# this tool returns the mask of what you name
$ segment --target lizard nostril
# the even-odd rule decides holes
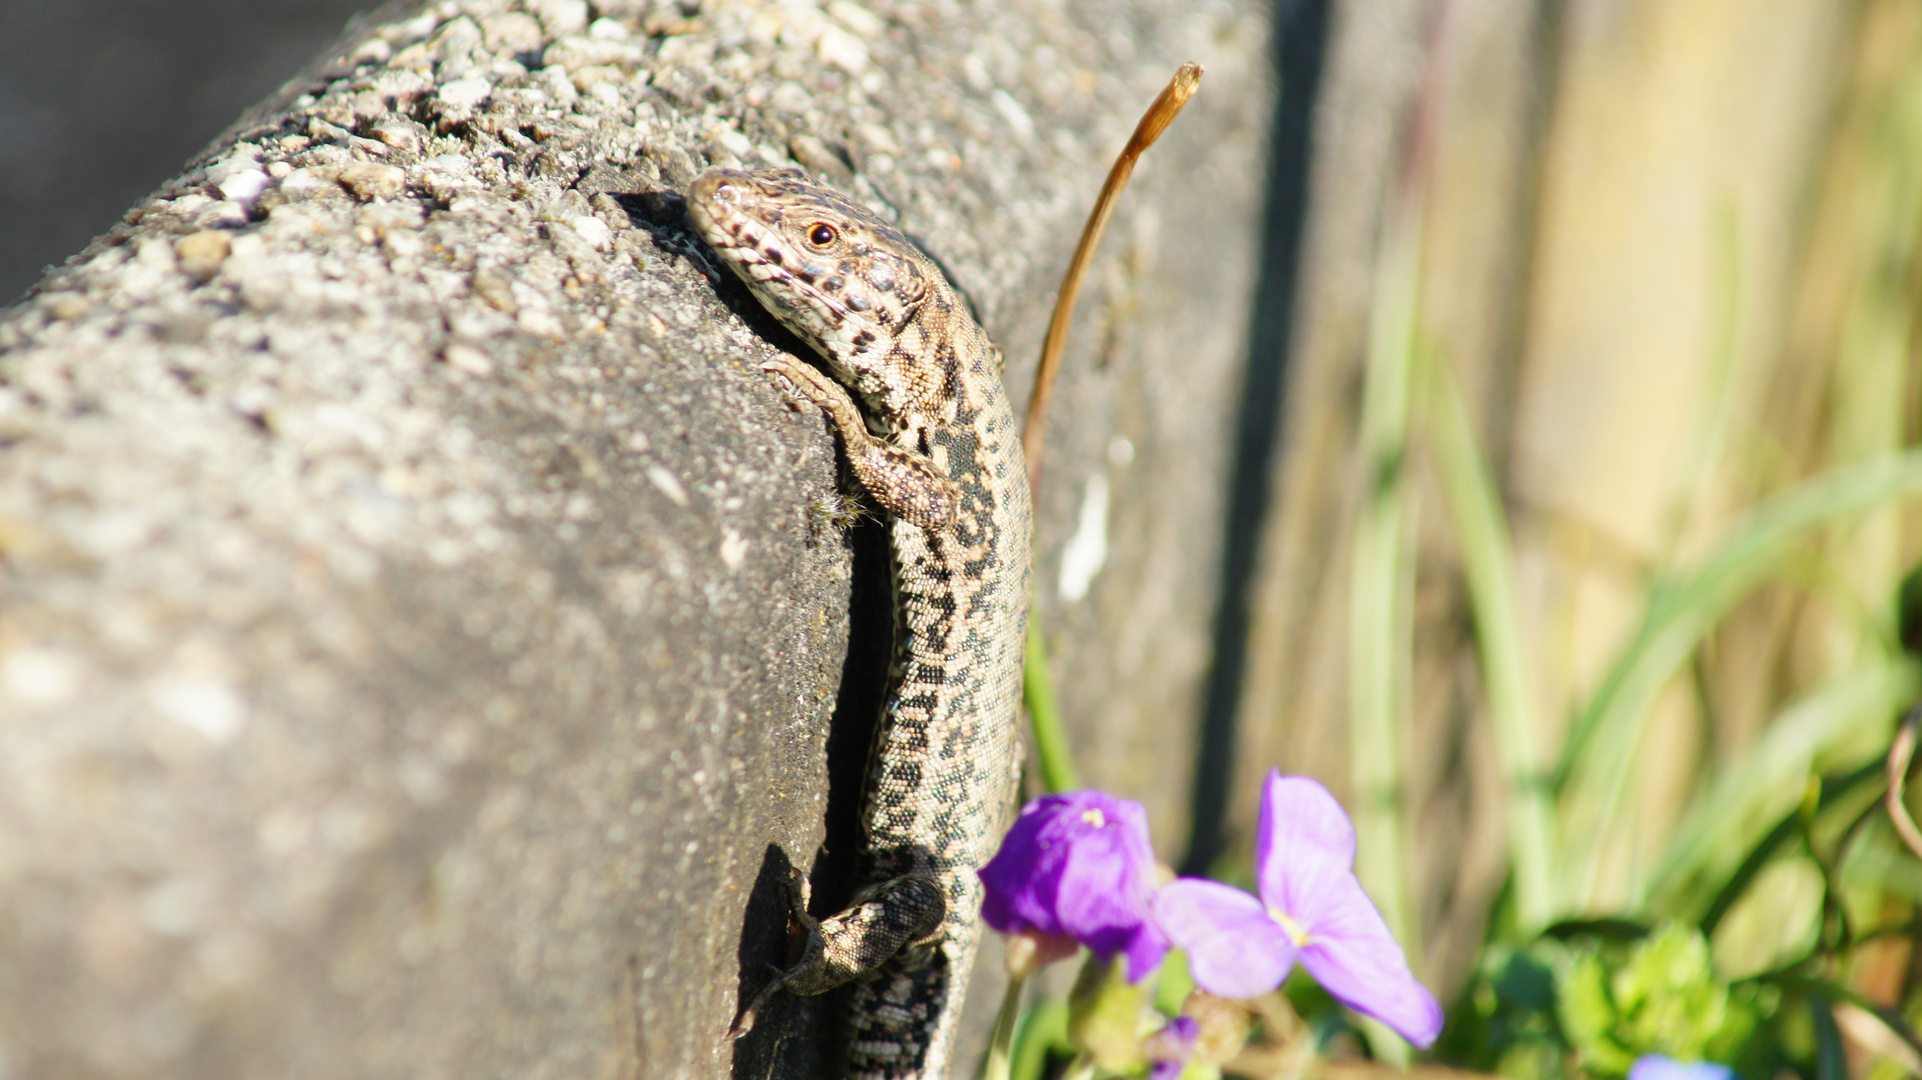
[[[707,202],[733,204],[738,200],[738,187],[728,183],[726,178],[718,173],[710,172],[697,178],[690,189],[690,197],[698,202]]]

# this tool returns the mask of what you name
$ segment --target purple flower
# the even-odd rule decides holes
[[[1662,1055],[1650,1054],[1636,1060],[1628,1075],[1628,1080],[1736,1080],[1736,1075],[1730,1067],[1719,1063],[1705,1061],[1692,1063],[1683,1063]]]
[[[1139,981],[1157,966],[1170,947],[1150,915],[1157,874],[1141,804],[1089,790],[1040,797],[1025,806],[994,857],[978,872],[986,890],[982,914],[988,925],[1003,933],[1069,937],[1085,945],[1104,961],[1125,954],[1129,981]]]
[[[1233,887],[1198,879],[1181,879],[1163,888],[1154,902],[1157,919],[1175,944],[1187,951],[1195,984],[1225,998],[1254,998],[1282,984],[1297,959],[1337,1001],[1381,1020],[1418,1047],[1428,1047],[1439,1034],[1443,1015],[1435,999],[1412,975],[1390,930],[1353,873],[1355,837],[1352,825],[1333,796],[1320,783],[1306,777],[1284,777],[1274,769],[1264,784],[1255,852],[1259,899]]]
[[[1172,1018],[1161,1030],[1147,1039],[1143,1047],[1152,1062],[1147,1080],[1178,1080],[1193,1053],[1201,1032],[1201,1025],[1198,1019],[1185,1015]]]

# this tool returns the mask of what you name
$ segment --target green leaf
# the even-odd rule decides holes
[[[1620,1021],[1620,1011],[1611,994],[1609,974],[1598,952],[1592,952],[1576,959],[1558,981],[1557,990],[1558,1011],[1564,1032],[1588,1069],[1607,1076],[1625,1076],[1635,1059],[1633,1052],[1621,1046],[1613,1034]]]
[[[1571,825],[1563,841],[1573,843],[1576,899],[1593,887],[1599,869],[1600,839],[1608,835],[1626,797],[1638,747],[1655,697],[1729,609],[1778,572],[1790,556],[1820,527],[1898,499],[1922,493],[1922,450],[1912,450],[1825,472],[1757,505],[1695,573],[1672,583],[1655,584],[1639,628],[1577,719],[1561,757],[1556,784],[1569,809]]]
[[[1546,777],[1546,760],[1529,703],[1534,699],[1526,662],[1516,561],[1508,525],[1495,484],[1477,442],[1459,384],[1447,363],[1431,356],[1426,387],[1435,456],[1445,499],[1458,536],[1475,627],[1492,733],[1505,788],[1504,802],[1518,938],[1526,940],[1556,915],[1554,814]]]
[[[1713,972],[1708,944],[1698,931],[1678,923],[1663,925],[1634,946],[1592,945],[1574,953],[1558,974],[1557,987],[1558,1009],[1564,1033],[1587,1071],[1605,1077],[1625,1076],[1638,1058],[1655,1052],[1683,1061],[1736,1061],[1754,1034],[1762,1012],[1755,987],[1734,990]]]
[[[1715,896],[1703,883],[1728,878],[1748,851],[1802,800],[1807,777],[1844,754],[1858,762],[1885,745],[1891,715],[1922,693],[1922,671],[1912,658],[1903,657],[1854,669],[1779,713],[1749,748],[1719,770],[1694,801],[1649,883],[1646,903],[1663,914],[1692,921],[1700,920]]]
[[[1804,809],[1799,803],[1792,808],[1750,849],[1719,891],[1701,918],[1699,926],[1704,935],[1713,935],[1718,925],[1784,843],[1798,836]],[[1818,813],[1854,792],[1860,785],[1882,775],[1883,765],[1879,759],[1842,775],[1821,777],[1819,785],[1820,792],[1816,809]]]

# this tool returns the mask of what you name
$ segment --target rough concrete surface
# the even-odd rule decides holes
[[[73,254],[228,126],[241,108],[272,92],[340,32],[351,16],[371,5],[364,0],[140,0],[8,0],[0,5],[0,304],[12,304],[44,271]]]
[[[885,571],[819,416],[789,408],[757,362],[794,346],[689,238],[678,192],[707,165],[798,164],[893,214],[949,268],[1010,354],[1010,385],[1022,401],[1054,285],[1109,156],[1179,59],[1207,62],[1210,82],[1121,216],[1085,306],[1042,496],[1038,577],[1044,625],[1059,627],[1063,691],[1093,780],[1151,802],[1163,843],[1179,835],[1195,688],[1205,662],[1226,405],[1238,378],[1267,102],[1263,13],[1225,0],[673,4],[453,0],[385,9],[0,319],[0,1075],[43,1077],[813,1076],[822,1069],[821,1003],[781,999],[747,1041],[722,1039],[738,1002],[782,955],[781,872],[851,853],[848,728],[872,707],[887,630],[871,616]],[[971,998],[983,1019],[996,997],[989,970]],[[1113,514],[1087,511],[1099,475]],[[1079,540],[1078,588],[1061,568]]]

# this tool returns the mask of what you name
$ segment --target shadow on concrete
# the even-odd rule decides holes
[[[1205,874],[1220,852],[1230,796],[1236,720],[1246,670],[1251,594],[1272,491],[1283,424],[1289,348],[1295,321],[1294,302],[1307,212],[1313,122],[1329,32],[1330,0],[1280,0],[1275,4],[1271,46],[1278,97],[1271,121],[1267,191],[1257,281],[1248,336],[1247,362],[1237,422],[1213,639],[1214,662],[1207,679],[1192,791],[1192,827],[1180,871],[1185,874]]]

